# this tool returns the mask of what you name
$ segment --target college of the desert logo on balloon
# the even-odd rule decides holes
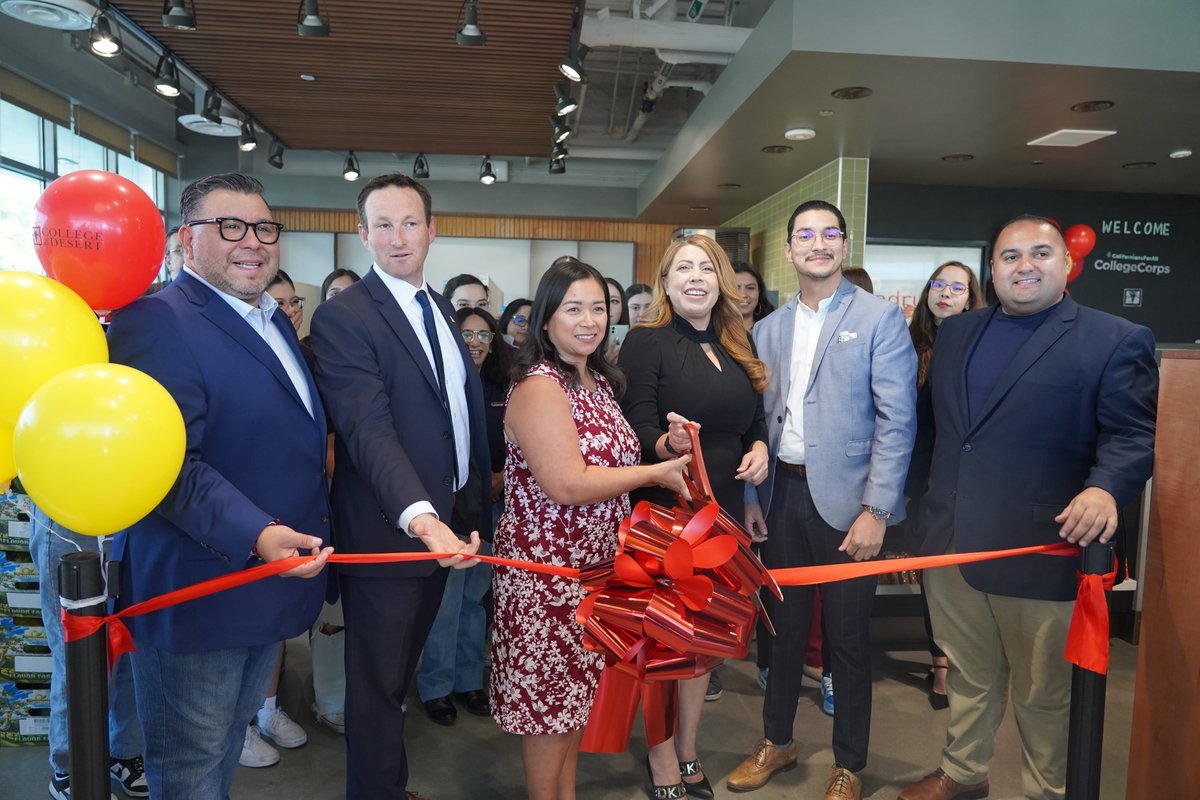
[[[44,227],[36,224],[33,228],[33,242],[35,247],[62,248],[85,250],[99,250],[103,248],[104,242],[104,236],[103,232],[88,229],[72,228]]]

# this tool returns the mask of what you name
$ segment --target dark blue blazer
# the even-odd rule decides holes
[[[312,417],[272,349],[219,295],[189,274],[183,272],[172,285],[157,294],[137,300],[116,315],[108,334],[111,361],[137,368],[159,381],[178,403],[186,425],[187,451],[178,479],[157,509],[118,537],[118,548],[123,546],[120,609],[170,590],[262,563],[249,555],[262,529],[275,517],[298,531],[330,541],[330,515],[325,475],[326,423],[317,390],[302,357],[295,333],[285,314],[271,316],[298,360],[312,395]],[[136,641],[174,651],[199,651],[266,644],[290,638],[306,630],[319,613],[326,586],[326,575],[311,579],[271,578],[129,620]]]
[[[422,542],[395,527],[401,513],[416,501],[431,501],[441,520],[449,524],[454,501],[455,454],[450,414],[443,405],[432,366],[410,322],[373,268],[364,278],[318,308],[313,317],[310,339],[317,362],[316,377],[335,431],[335,463],[332,492],[335,519],[334,544],[340,553],[429,552]],[[483,533],[490,527],[490,461],[481,381],[461,339],[458,343],[466,377],[472,468],[478,470]],[[420,577],[439,568],[434,560],[386,565],[338,565],[342,574],[364,576]],[[458,330],[452,308],[441,295],[431,292],[434,302],[453,330]]]
[[[923,412],[917,454],[929,453],[927,486],[913,529],[920,554],[942,554],[952,543],[958,552],[994,550],[1062,541],[1054,519],[1084,487],[1096,486],[1113,494],[1120,509],[1136,498],[1152,472],[1158,376],[1151,330],[1078,304],[1067,295],[1004,368],[977,419],[968,420],[966,367],[994,309],[988,308],[947,319],[939,328],[924,398],[932,404],[933,425],[923,424],[929,415]],[[961,566],[966,581],[977,590],[1001,595],[1064,601],[1074,597],[1078,559],[1036,555]],[[915,460],[914,469],[926,468]]]

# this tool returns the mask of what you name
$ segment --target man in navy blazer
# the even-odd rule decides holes
[[[841,275],[847,250],[846,223],[839,209],[823,200],[801,204],[789,218],[785,254],[795,268],[800,291],[792,300],[755,325],[752,335],[771,382],[764,394],[769,440],[770,470],[760,487],[747,487],[746,527],[764,543],[761,558],[770,569],[863,561],[879,554],[887,524],[903,519],[903,488],[915,435],[915,355],[900,307],[862,290]],[[822,585],[824,632],[829,639],[836,710],[833,727],[834,768],[827,783],[825,798],[858,800],[862,793],[858,773],[866,766],[871,710],[869,619],[877,581],[870,577]],[[792,734],[813,601],[813,587],[785,587],[783,603],[769,601],[768,610],[778,634],[772,642],[768,680],[763,708],[764,735],[753,753],[726,779],[729,789],[745,792],[763,786],[776,771],[795,765],[798,753]]]
[[[116,315],[108,334],[111,361],[137,368],[159,381],[178,403],[186,426],[186,456],[178,478],[158,508],[118,537],[123,560],[119,609],[184,586],[289,556],[320,553],[318,558],[286,574],[299,578],[319,575],[330,552],[330,514],[323,473],[327,422],[291,324],[265,289],[278,270],[280,224],[274,222],[257,180],[237,173],[196,180],[182,191],[181,203],[184,270],[167,289],[132,303]],[[132,657],[138,709],[146,740],[146,771],[152,797],[227,798],[248,723],[263,700],[281,642],[305,631],[318,614],[327,585],[323,573],[318,580],[266,579],[129,620],[137,650]]]
[[[930,401],[923,398],[919,453],[931,456],[914,458],[914,477],[929,476],[913,527],[922,554],[983,551],[1067,541],[1081,545],[1110,539],[1118,529],[1118,510],[1136,498],[1152,471],[1158,375],[1152,333],[1146,328],[1080,305],[1064,292],[1071,263],[1061,231],[1045,217],[1020,216],[1003,227],[992,248],[992,277],[999,305],[947,319],[939,330],[929,374]],[[940,768],[902,792],[903,800],[986,797],[995,735],[1010,694],[1021,742],[1023,795],[1029,798],[1062,798],[1065,791],[1071,672],[1063,653],[1076,591],[1077,559],[1035,555],[925,571],[924,580],[935,639],[948,655],[950,720]]]
[[[311,341],[317,362],[316,378],[332,419],[335,436],[335,465],[332,489],[336,543],[341,553],[429,552],[455,554],[440,564],[468,569],[477,562],[478,532],[465,543],[448,528],[456,493],[465,489],[470,472],[491,475],[481,383],[462,340],[449,303],[424,282],[424,260],[436,233],[429,193],[423,185],[402,174],[390,174],[369,180],[358,196],[359,236],[374,258],[374,266],[362,279],[319,307],[313,317]],[[442,597],[447,572],[429,560],[381,565],[342,565],[339,572],[345,618],[347,781],[348,799],[405,797],[408,781],[402,704]],[[473,503],[488,514],[490,480],[471,481],[481,494]]]

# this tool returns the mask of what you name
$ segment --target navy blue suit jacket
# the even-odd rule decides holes
[[[324,471],[327,426],[318,394],[286,314],[274,313],[271,321],[283,334],[308,381],[314,412],[311,417],[274,351],[221,297],[188,273],[182,273],[173,284],[159,293],[137,300],[116,315],[108,334],[111,361],[137,368],[159,381],[178,403],[186,425],[187,448],[183,469],[166,497],[155,511],[120,535],[117,547],[123,547],[120,608],[174,589],[261,563],[249,554],[263,528],[275,517],[298,531],[330,541],[330,511]],[[129,620],[136,641],[177,652],[198,651],[266,644],[294,637],[308,628],[319,612],[326,588],[326,575],[311,579],[270,578]]]
[[[408,318],[373,269],[364,278],[318,308],[313,317],[310,339],[317,362],[316,377],[335,430],[335,465],[332,488],[335,546],[340,553],[429,552],[421,540],[396,529],[401,512],[417,501],[430,501],[443,522],[449,525],[454,501],[455,454],[450,413],[443,405],[432,366]],[[461,339],[457,340],[467,379],[471,464],[482,479],[478,482],[484,527],[490,527],[490,461],[481,381]],[[385,565],[339,565],[339,572],[349,575],[408,577],[426,576],[439,567],[434,560]],[[450,303],[433,291],[434,304],[454,331],[458,329]]]
[[[912,527],[921,554],[942,554],[952,543],[958,552],[994,550],[1062,541],[1054,519],[1084,487],[1098,487],[1114,495],[1119,509],[1137,497],[1152,471],[1158,376],[1151,330],[1078,304],[1067,295],[1004,368],[976,420],[968,419],[966,371],[971,354],[995,309],[989,308],[946,319],[939,328],[923,401],[933,405],[923,411],[914,468],[928,475],[927,488]],[[993,594],[1051,600],[1073,599],[1078,559],[1035,555],[960,566],[966,581],[976,589]],[[931,409],[933,425],[925,424]]]

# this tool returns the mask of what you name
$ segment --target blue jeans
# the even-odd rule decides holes
[[[450,569],[440,607],[424,647],[417,677],[418,692],[422,702],[444,697],[454,692],[466,692],[482,688],[484,671],[483,650],[487,614],[480,603],[491,583],[491,565],[482,563],[467,569]],[[479,554],[491,555],[491,543],[481,542]]]
[[[175,653],[138,642],[132,660],[139,713],[146,737],[145,765],[151,796],[157,800],[227,800],[246,732],[246,728],[263,701],[279,652],[279,643],[210,651]]]
[[[51,692],[50,696],[49,763],[54,771],[61,774],[70,773],[66,680],[66,653],[60,614],[58,567],[61,556],[81,550],[94,552],[100,543],[97,538],[76,533],[53,522],[39,509],[35,509],[30,546],[31,553],[40,575],[40,595],[43,621],[52,655]],[[144,745],[142,731],[137,718],[132,669],[128,657],[121,657],[116,664],[109,681],[109,748],[111,757],[126,759],[143,754]]]

